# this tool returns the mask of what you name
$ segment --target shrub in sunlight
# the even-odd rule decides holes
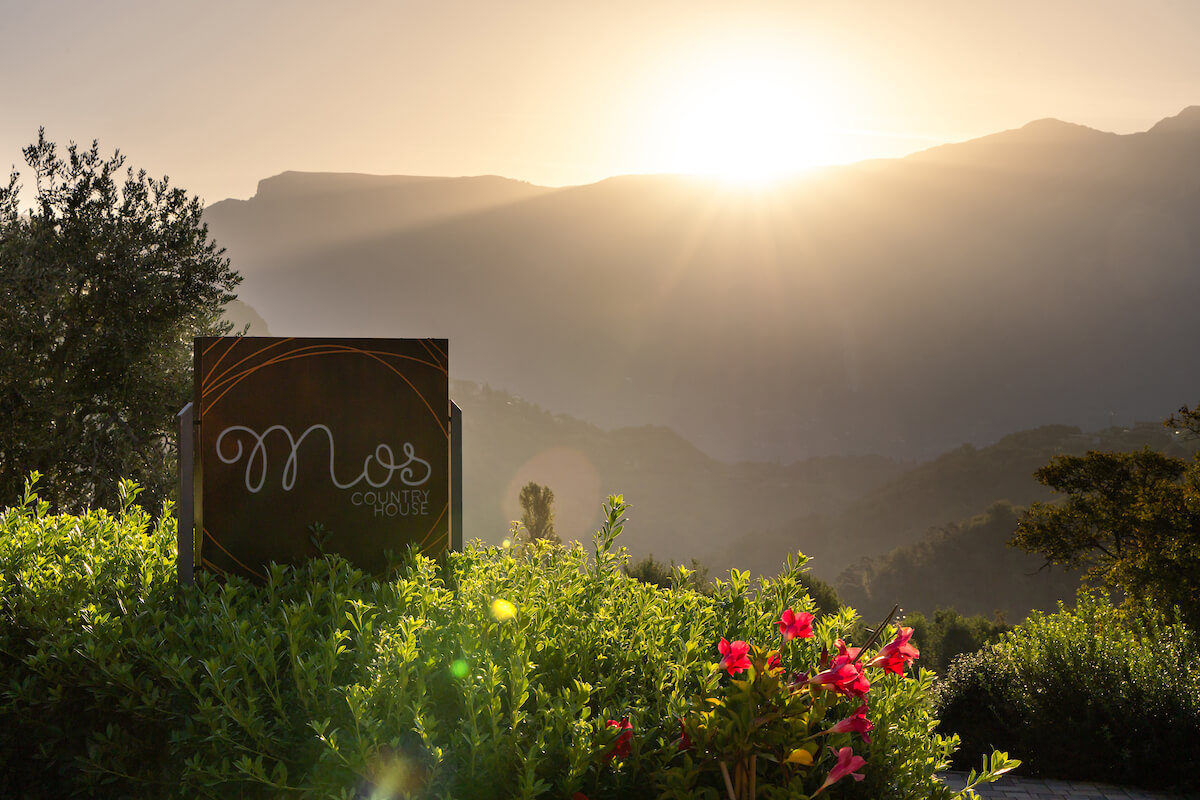
[[[0,514],[0,796],[179,797],[570,797],[577,792],[592,799],[656,796],[693,765],[698,797],[710,796],[720,769],[700,752],[680,751],[681,729],[704,748],[729,732],[699,720],[697,698],[724,697],[728,708],[738,708],[736,676],[713,670],[722,638],[737,662],[738,643],[780,640],[780,609],[793,609],[793,639],[782,649],[787,668],[820,674],[818,641],[831,653],[856,622],[850,610],[817,618],[810,641],[796,620],[815,610],[799,582],[804,557],[792,559],[781,577],[755,582],[736,570],[705,595],[687,588],[684,572],[665,590],[626,577],[624,549],[614,547],[626,507],[620,497],[611,498],[593,551],[538,545],[521,554],[475,544],[438,562],[409,552],[395,558],[388,579],[373,579],[334,555],[271,568],[264,584],[199,576],[195,586],[182,591],[175,585],[175,531],[168,509],[156,521],[133,502],[137,488],[123,483],[121,510],[55,517],[29,488],[22,504]],[[817,764],[802,784],[812,790],[840,770],[821,797],[948,798],[953,795],[933,776],[949,757],[956,739],[933,734],[929,672],[908,670],[872,678],[869,743],[860,740],[859,701],[822,688],[808,702],[824,704],[824,731],[816,747],[796,746]],[[787,702],[767,651],[748,646],[743,654],[768,682],[753,689],[771,702]],[[778,793],[763,757],[759,797],[804,796]]]

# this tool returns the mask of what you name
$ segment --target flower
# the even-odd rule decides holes
[[[862,781],[865,776],[854,771],[866,765],[865,759],[854,754],[852,748],[848,746],[836,751],[829,747],[830,752],[837,756],[838,761],[831,771],[822,785],[813,796],[819,793],[829,786],[848,775],[858,781]]]
[[[766,664],[766,669],[770,672],[774,672],[778,670],[782,670],[782,663],[780,653],[777,651],[770,651]]]
[[[870,687],[870,683],[863,674],[863,666],[859,664],[841,663],[834,666],[809,679],[808,684],[813,685],[826,685],[838,692],[847,696],[861,697],[865,695]]]
[[[718,645],[718,649],[722,656],[721,660],[718,665],[718,669],[725,668],[731,676],[750,667],[751,663],[747,655],[750,646],[745,641],[737,640],[731,643],[722,637]]]
[[[887,672],[895,674],[902,674],[905,667],[919,656],[919,650],[909,642],[913,632],[912,627],[901,627],[892,641],[880,649],[875,658],[870,662],[869,666],[880,666]]]
[[[677,749],[681,751],[694,749],[694,744],[689,735],[684,724],[683,718],[679,720],[681,736]]]
[[[844,640],[839,638],[835,641],[839,654],[838,658],[844,658],[849,661],[853,662],[858,660],[859,654],[862,648],[848,647]]]
[[[835,657],[829,668],[809,679],[809,685],[826,685],[838,692],[847,696],[862,697],[870,690],[870,683],[864,674],[864,664],[855,660],[860,648],[847,648],[842,640],[838,640],[839,655]]]
[[[791,692],[796,692],[809,682],[809,676],[807,672],[793,672],[788,681],[788,687]]]
[[[865,716],[868,709],[865,700],[854,713],[849,717],[840,721],[830,728],[826,733],[859,733],[865,743],[870,743],[868,732],[875,727]]]
[[[622,731],[618,736],[613,746],[606,755],[607,760],[610,761],[615,757],[625,758],[629,756],[631,752],[632,730],[632,725],[626,717],[619,721],[613,720],[606,720],[606,727],[611,728],[617,728]]]
[[[861,648],[848,647],[843,640],[839,639],[835,642],[839,652],[826,669],[808,680],[809,685],[826,685],[847,696],[862,697],[870,690],[870,683],[864,673],[864,665],[857,660]]]
[[[796,615],[790,607],[782,615],[778,623],[781,634],[785,642],[795,638],[810,638],[814,636],[812,625],[813,615],[804,611]]]

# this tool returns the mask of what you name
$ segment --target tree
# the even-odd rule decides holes
[[[553,491],[549,488],[530,481],[520,490],[519,501],[523,511],[521,522],[528,533],[531,541],[542,539],[558,544],[562,542],[554,530]]]
[[[35,206],[27,213],[19,212],[19,173],[14,170],[6,187],[0,187],[0,361],[0,505],[14,501],[32,469],[45,475],[38,494],[62,510],[117,504],[117,480],[132,477],[144,486],[143,499],[152,503],[170,494],[175,457],[174,416],[191,395],[191,337],[227,333],[230,326],[220,321],[220,312],[240,278],[208,235],[199,199],[168,183],[126,168],[119,150],[103,159],[96,142],[84,150],[71,143],[64,158],[40,130],[37,142],[22,151],[36,183]]]
[[[1088,568],[1086,580],[1124,594],[1128,607],[1168,611],[1177,606],[1190,624],[1200,623],[1200,464],[1148,450],[1133,453],[1090,452],[1083,456],[1058,456],[1034,474],[1039,481],[1065,496],[1063,504],[1034,503],[1018,524],[1012,543],[1030,551],[1040,553],[1049,563]]]

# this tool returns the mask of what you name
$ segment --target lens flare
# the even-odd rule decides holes
[[[491,604],[491,615],[498,621],[504,622],[514,617],[517,610],[515,606],[510,602],[500,598],[495,598]]]
[[[462,679],[467,676],[469,669],[467,661],[464,659],[456,659],[451,663],[449,668],[452,676],[457,679]]]

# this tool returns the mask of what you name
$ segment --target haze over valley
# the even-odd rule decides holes
[[[1190,107],[1139,134],[1116,135],[1052,119],[910,156],[825,168],[765,189],[685,176],[628,176],[557,190],[499,177],[455,178],[287,173],[263,180],[253,198],[210,205],[205,219],[243,277],[239,322],[254,320],[250,333],[317,336],[444,336],[450,340],[453,395],[465,411],[468,534],[497,542],[518,513],[515,491],[528,479],[556,489],[562,535],[587,540],[605,493],[624,491],[636,510],[626,543],[635,553],[771,572],[797,548],[817,557],[813,569],[831,582],[861,557],[880,558],[935,529],[968,521],[1000,500],[1021,504],[1049,497],[1031,473],[1057,452],[1081,452],[1101,442],[1179,446],[1158,422],[1193,396],[1200,323],[1192,310],[1200,282],[1196,220],[1200,215],[1200,107]],[[1031,555],[1013,569],[1036,572]],[[1052,424],[1051,433],[1010,435]]]
[[[13,63],[36,66],[37,79],[9,82],[0,119],[0,147],[21,179],[10,204],[18,231],[45,181],[30,173],[22,148],[39,139],[125,157],[125,165],[198,198],[210,234],[241,278],[225,316],[254,335],[325,337],[432,337],[448,339],[451,395],[465,411],[465,535],[498,544],[521,513],[517,493],[530,480],[553,489],[559,535],[589,541],[606,494],[620,491],[633,505],[624,543],[635,556],[773,573],[798,549],[814,557],[813,570],[863,609],[890,608],[888,596],[931,610],[940,602],[985,612],[1069,597],[1074,580],[1003,544],[1022,507],[1050,495],[1031,473],[1054,455],[1100,447],[1188,451],[1162,420],[1200,396],[1194,368],[1200,346],[1200,95],[1200,5],[1178,2],[1005,3],[1003,7],[931,0],[916,8],[883,0],[609,3],[291,3],[286,7],[212,0],[199,9],[172,3],[0,3],[0,22]],[[80,316],[87,331],[137,338],[129,322]],[[31,390],[9,392],[37,413],[52,411],[35,373]],[[130,315],[149,295],[129,290],[102,313]],[[28,459],[0,441],[0,464],[21,475]],[[170,403],[147,401],[168,421],[187,390],[180,377]],[[51,426],[27,421],[8,441],[33,441]],[[60,388],[99,403],[75,376]],[[157,493],[175,485],[166,466],[153,474]],[[11,369],[25,375],[37,360],[21,351]],[[68,450],[84,441],[55,423]],[[35,310],[32,335],[49,331]]]

